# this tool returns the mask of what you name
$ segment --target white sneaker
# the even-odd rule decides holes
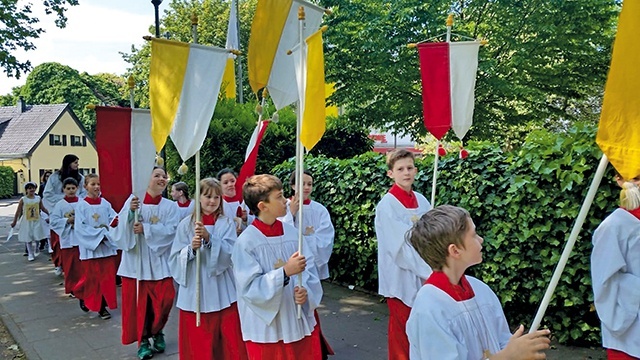
[[[59,265],[58,267],[55,267],[54,272],[56,276],[61,276],[62,274],[62,269]]]
[[[54,252],[50,245],[47,242],[46,246],[48,253],[51,254]]]
[[[33,255],[29,254],[28,257],[28,261],[34,261],[35,259]]]

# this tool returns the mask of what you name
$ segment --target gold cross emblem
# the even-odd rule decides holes
[[[149,220],[149,221],[151,224],[155,224],[159,222],[160,218],[155,215],[152,215]]]
[[[315,231],[313,226],[307,226],[305,229],[305,234],[303,235],[309,235],[314,234]]]
[[[417,215],[413,215],[411,218],[412,223],[416,224],[415,223],[419,220],[419,218]]]
[[[483,352],[483,358],[485,359],[489,359],[492,354],[491,353],[488,349],[485,349]]]
[[[68,219],[69,218],[73,217],[74,215],[74,210],[72,210],[64,214],[64,217]]]
[[[98,222],[98,221],[100,217],[101,216],[97,213],[94,213],[92,216],[94,220],[94,221]]]
[[[274,269],[278,269],[282,267],[286,264],[280,257],[274,264]]]

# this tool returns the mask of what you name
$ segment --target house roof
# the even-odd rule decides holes
[[[23,112],[19,112],[18,106],[10,106],[0,107],[0,155],[6,156],[11,155],[31,154],[42,139],[59,119],[68,107],[68,104],[56,104],[54,105],[26,105]],[[69,109],[73,118],[77,121],[70,108]]]

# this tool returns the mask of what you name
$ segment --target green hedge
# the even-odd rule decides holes
[[[6,198],[10,197],[14,195],[14,188],[15,176],[14,172],[12,168],[8,166],[0,166],[0,198]]]
[[[511,324],[531,324],[597,167],[601,153],[594,142],[595,130],[592,126],[579,125],[562,134],[539,131],[531,133],[517,151],[504,152],[497,146],[485,143],[468,145],[471,155],[466,160],[459,160],[457,154],[449,154],[440,160],[436,203],[458,205],[469,210],[477,226],[477,231],[484,239],[484,262],[468,272],[481,278],[498,294]],[[314,175],[314,198],[328,208],[336,229],[334,252],[330,264],[332,279],[377,292],[377,267],[375,231],[373,226],[375,206],[391,184],[382,155],[368,153],[348,160],[336,160],[320,157],[306,159],[306,166]],[[599,344],[599,330],[590,309],[593,299],[590,274],[591,233],[617,204],[617,190],[611,178],[613,173],[608,173],[601,185],[542,324],[550,328],[561,343],[586,344]],[[419,172],[414,188],[430,199],[433,157],[429,156],[417,161]],[[283,179],[287,179],[294,165],[289,161],[273,168],[273,173]]]

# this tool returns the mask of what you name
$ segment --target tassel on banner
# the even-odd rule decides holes
[[[156,154],[155,162],[156,166],[163,167],[164,167],[164,159],[158,154]]]
[[[469,156],[469,152],[462,146],[460,146],[459,158],[461,159],[465,159]]]
[[[272,116],[271,121],[272,123],[277,124],[279,121],[279,115],[276,110]]]
[[[180,166],[177,171],[179,175],[185,175],[188,171],[188,166],[183,162]]]
[[[447,154],[446,150],[443,145],[444,144],[440,143],[437,150],[438,151],[438,155],[439,157],[443,157]]]

